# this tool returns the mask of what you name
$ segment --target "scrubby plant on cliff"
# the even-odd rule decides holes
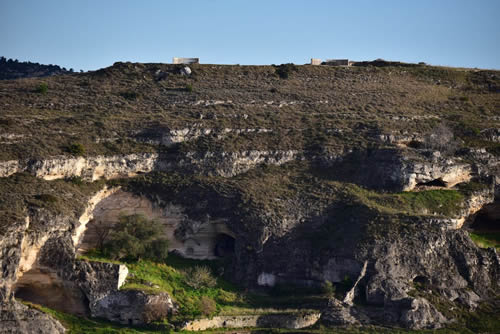
[[[288,63],[286,64],[282,64],[278,66],[275,67],[275,73],[282,79],[288,79],[291,73],[294,72],[298,71],[298,69],[296,65],[292,63]]]
[[[124,259],[129,260],[148,259],[160,261],[165,259],[168,254],[168,240],[162,234],[161,225],[155,221],[149,220],[141,214],[134,214],[132,215],[123,215],[119,217],[119,222],[115,224],[108,240],[105,245],[104,250],[106,255],[114,259]]]
[[[36,88],[36,92],[42,94],[46,94],[48,90],[48,86],[47,83],[42,83]]]
[[[455,151],[458,146],[457,142],[454,139],[454,134],[452,130],[445,124],[440,124],[425,134],[424,139],[424,144],[426,148],[430,149],[437,150],[444,153],[451,153]]]
[[[198,304],[198,308],[201,312],[203,315],[208,316],[212,315],[216,310],[216,305],[215,301],[211,298],[207,296],[202,296],[199,301]]]
[[[75,155],[80,156],[85,154],[85,147],[80,143],[72,143],[67,147],[67,151],[72,154]]]
[[[205,287],[214,287],[216,284],[216,279],[213,275],[209,267],[205,266],[194,266],[186,270],[185,281],[187,285],[193,288],[198,289]]]

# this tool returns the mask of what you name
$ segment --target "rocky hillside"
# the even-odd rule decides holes
[[[43,333],[62,331],[61,323],[38,310],[50,312],[68,328],[73,328],[67,317],[41,307],[21,304],[20,299],[78,316],[100,317],[129,326],[139,326],[160,320],[185,329],[250,326],[286,328],[351,326],[385,326],[418,330],[448,327],[451,331],[466,327],[473,331],[498,331],[500,260],[497,252],[500,228],[498,200],[500,196],[500,72],[415,65],[364,63],[357,67],[303,66],[286,65],[276,66],[177,65],[120,63],[94,72],[0,81],[0,214],[1,322],[13,330],[30,333],[26,319],[34,319]],[[173,254],[160,264],[111,259],[98,252],[98,224],[115,226],[121,213],[142,214],[161,224]],[[190,261],[208,260],[219,285],[194,290],[189,282]],[[184,321],[217,314],[216,320]],[[65,303],[44,293],[64,296]],[[151,315],[151,305],[164,311]],[[264,308],[265,315],[255,311]]]

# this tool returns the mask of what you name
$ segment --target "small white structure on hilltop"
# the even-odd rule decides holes
[[[322,61],[321,59],[315,58],[311,58],[311,65],[321,65]]]
[[[177,57],[173,57],[173,64],[198,64],[199,62],[199,58],[187,58]]]

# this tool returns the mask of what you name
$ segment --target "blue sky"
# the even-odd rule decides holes
[[[378,58],[411,62],[423,61],[435,65],[500,69],[500,0],[417,0],[380,1],[346,0],[287,1],[275,0],[193,0],[189,1],[151,0],[46,0],[42,1],[14,0],[0,0],[0,56],[49,64],[57,64],[68,68],[92,70],[111,65],[114,61],[171,62],[173,56],[200,57],[202,63],[233,64],[277,64],[289,62],[300,64],[309,62],[310,58],[347,58],[355,60],[372,60]]]

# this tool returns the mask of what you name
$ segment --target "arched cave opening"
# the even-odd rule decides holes
[[[418,275],[413,279],[413,283],[424,285],[427,285],[429,283],[429,279],[427,277],[420,275]]]
[[[447,183],[445,182],[440,178],[425,182],[423,182],[417,183],[416,187],[447,187]]]
[[[483,232],[500,232],[500,201],[497,200],[493,203],[488,204],[482,207],[477,213],[472,222],[470,226],[474,231]]]
[[[233,255],[234,254],[235,246],[235,238],[223,233],[219,234],[218,234],[216,238],[216,242],[214,251],[214,255],[218,257],[229,257]]]
[[[65,281],[60,278],[53,272],[38,269],[37,267],[26,272],[16,283],[14,287],[14,294],[15,298],[41,305],[60,311],[81,316],[88,316],[90,313],[88,300],[84,293],[76,285],[71,282]]]

